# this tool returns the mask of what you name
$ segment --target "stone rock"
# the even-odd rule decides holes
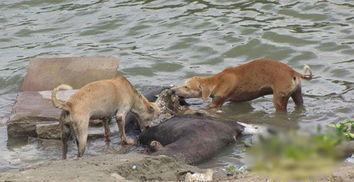
[[[44,128],[48,126],[53,127],[52,124],[58,124],[58,119],[60,115],[61,110],[54,107],[50,99],[51,91],[45,91],[39,92],[29,91],[27,92],[20,92],[17,97],[16,103],[13,107],[12,113],[8,122],[7,126],[8,134],[9,138],[28,137],[37,137],[37,125],[41,125],[39,131],[43,132]],[[70,90],[66,91],[59,91],[58,97],[63,100],[67,100],[69,96],[73,94],[76,90]]]
[[[60,139],[61,137],[61,129],[58,122],[55,123],[41,124],[36,125],[36,133],[38,138],[47,139]]]
[[[19,138],[36,137],[44,139],[60,139],[60,129],[58,119],[61,113],[61,110],[54,107],[51,102],[50,97],[51,91],[43,91],[39,92],[21,92],[18,94],[17,101],[13,107],[12,114],[8,122],[7,126],[8,134],[9,138]],[[104,130],[100,128],[96,129],[90,128],[89,133],[89,138],[94,138],[103,137],[103,132]],[[70,96],[76,92],[76,90],[68,90],[64,91],[60,91],[57,96],[62,100],[67,100]],[[102,126],[100,123],[103,121],[95,120],[91,120],[89,125],[98,126]],[[116,129],[111,130],[115,131]]]
[[[82,57],[74,57],[52,58],[36,58],[30,61],[30,63],[27,69],[27,73],[25,77],[21,87],[21,91],[36,91],[51,90],[55,87],[63,83],[71,85],[74,88],[80,88],[88,83],[99,80],[112,78],[121,74],[117,70],[119,64],[119,60],[113,57],[88,57],[84,56]]]

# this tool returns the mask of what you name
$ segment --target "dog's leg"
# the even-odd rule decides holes
[[[135,143],[133,139],[127,138],[125,131],[125,121],[127,113],[127,111],[121,111],[123,112],[118,111],[116,115],[116,119],[120,135],[121,140],[121,144],[123,145],[127,144],[128,145],[133,145]]]
[[[217,96],[216,96],[212,99],[212,103],[208,105],[208,108],[218,108],[222,106],[225,100],[225,97]]]
[[[303,106],[303,99],[302,95],[301,86],[300,86],[298,87],[297,87],[295,91],[291,94],[291,98],[292,98],[296,106],[296,107],[300,107]]]
[[[273,94],[273,101],[274,107],[275,107],[277,112],[287,112],[287,105],[289,98],[289,96],[281,96],[281,94]]]
[[[110,137],[111,133],[110,131],[109,124],[111,119],[109,116],[108,118],[104,118],[103,120],[104,130],[105,143],[107,147],[108,146],[110,145],[110,140],[111,142]]]
[[[67,157],[68,147],[68,143],[67,143],[69,139],[70,135],[70,126],[69,126],[66,124],[62,124],[62,134],[61,138],[62,142],[62,159],[66,159]]]
[[[78,118],[73,121],[74,126],[75,124],[74,130],[76,134],[78,149],[78,157],[82,157],[85,151],[87,142],[88,132],[89,122],[89,118]]]
[[[69,113],[68,111],[62,111],[59,119],[59,123],[61,131],[62,150],[62,159],[66,159],[67,157],[68,145],[67,143],[69,139],[71,132],[70,127],[71,126],[67,124],[66,121],[68,117]]]

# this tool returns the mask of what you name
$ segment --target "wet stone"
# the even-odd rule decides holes
[[[99,80],[113,78],[121,74],[117,70],[120,61],[116,58],[112,57],[86,56],[82,57],[73,57],[51,58],[36,58],[32,60],[27,68],[27,73],[25,77],[21,87],[21,91],[36,91],[51,90],[57,86],[64,83],[70,85],[75,89],[80,88],[88,83]]]
[[[52,91],[45,91],[39,92],[30,91],[26,92],[20,92],[17,97],[15,105],[13,107],[12,113],[8,122],[7,129],[9,138],[28,137],[42,137],[48,139],[53,137],[58,139],[58,134],[44,134],[52,131],[61,131],[57,129],[54,130],[56,124],[58,126],[58,119],[61,113],[61,110],[53,106],[50,97]],[[63,100],[67,100],[76,90],[69,90],[67,91],[59,91],[58,97]],[[39,132],[40,134],[36,133]]]
[[[47,139],[60,139],[61,137],[60,132],[61,134],[59,123],[57,122],[58,123],[41,124],[36,125],[36,133],[38,137],[38,138]]]
[[[50,97],[51,91],[44,91],[40,92],[22,92],[18,94],[17,101],[13,108],[12,114],[9,121],[7,126],[8,134],[9,138],[19,138],[36,137],[44,139],[60,139],[60,132],[61,132],[58,119],[61,113],[61,110],[53,106]],[[89,130],[89,138],[96,138],[103,137],[102,121],[98,120],[90,120],[90,126],[95,126],[100,127],[96,129],[91,127]],[[58,96],[62,100],[67,100],[70,96],[76,92],[76,90],[68,90],[64,91],[59,91]]]

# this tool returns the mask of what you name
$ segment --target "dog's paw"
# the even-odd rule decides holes
[[[163,145],[159,142],[154,140],[154,142],[153,140],[150,144],[150,148],[151,147],[153,151],[157,151],[162,149],[163,147]]]
[[[121,145],[134,145],[138,142],[137,141],[131,138],[128,138],[128,137],[124,140],[123,139],[121,143],[123,144]]]

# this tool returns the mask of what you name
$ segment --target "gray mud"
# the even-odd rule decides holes
[[[188,165],[166,156],[148,156],[140,154],[108,154],[92,157],[84,157],[83,159],[67,160],[63,160],[55,161],[21,171],[15,170],[3,173],[0,174],[0,181],[123,181],[127,180],[140,181],[152,180],[167,181],[175,181],[182,177],[178,174],[187,171],[199,172],[201,170],[195,167]]]

